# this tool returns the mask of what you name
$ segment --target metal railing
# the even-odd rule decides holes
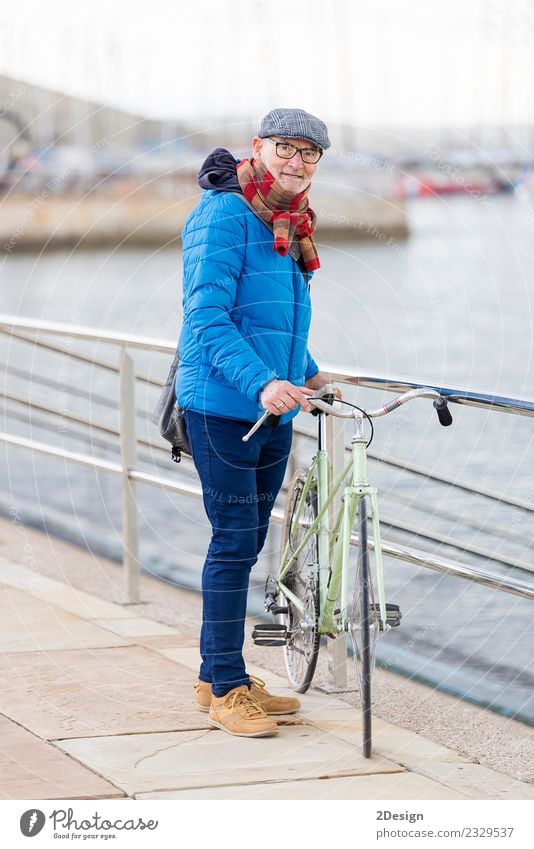
[[[0,441],[16,447],[60,458],[122,477],[123,532],[122,537],[125,590],[127,598],[133,603],[139,602],[139,537],[136,486],[141,483],[164,488],[186,496],[201,498],[200,487],[160,475],[148,473],[137,468],[138,444],[165,453],[165,445],[136,435],[135,385],[140,381],[155,387],[161,386],[163,382],[135,372],[133,359],[128,353],[129,348],[174,354],[175,344],[164,340],[80,326],[0,314],[0,331],[14,339],[77,359],[120,374],[119,429],[95,423],[80,416],[69,416],[72,421],[120,438],[120,462],[115,462],[4,432],[0,433]],[[449,385],[436,385],[433,381],[422,382],[399,376],[387,376],[369,372],[357,374],[341,367],[324,365],[324,369],[336,382],[399,393],[409,388],[426,387],[439,390],[451,403],[534,417],[534,399],[511,397]],[[520,577],[501,576],[464,563],[384,540],[383,551],[389,556],[525,598],[534,599],[534,586]],[[118,364],[68,350],[41,337],[47,335],[110,344],[119,348],[120,355]],[[332,417],[328,417],[329,449],[334,467],[341,463],[344,449],[343,424]],[[13,402],[35,407],[43,412],[66,416],[49,405],[35,403],[2,389],[2,397]],[[430,471],[393,459],[392,463],[430,477]],[[519,499],[507,499],[506,503],[518,505],[527,510],[534,510],[534,505]],[[477,487],[465,481],[458,481],[459,486],[478,493]],[[282,511],[275,507],[272,514],[273,521],[282,522]],[[295,426],[295,434],[299,439],[309,436],[308,432]],[[433,476],[454,485],[455,479],[449,476]],[[389,463],[388,458],[370,452],[370,456]],[[498,494],[488,491],[481,494],[502,500]]]

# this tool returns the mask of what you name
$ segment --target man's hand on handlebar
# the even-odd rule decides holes
[[[290,410],[294,409],[300,404],[302,408],[305,412],[311,412],[312,408],[306,399],[314,394],[313,388],[306,386],[297,386],[285,380],[278,380],[276,379],[269,382],[264,388],[260,394],[260,404],[271,413],[278,416],[282,415]]]
[[[321,389],[327,384],[331,384],[331,380],[330,376],[322,372],[319,372],[311,378],[305,382],[305,386],[316,391]],[[340,388],[336,386],[335,388],[336,398],[340,400],[342,399],[342,392]]]

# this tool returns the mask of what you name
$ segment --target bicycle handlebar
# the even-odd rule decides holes
[[[401,406],[414,398],[425,397],[434,399],[433,405],[436,410],[440,424],[448,427],[453,421],[447,400],[435,390],[423,387],[409,390],[383,406],[364,413],[370,418],[375,418],[386,414]],[[324,413],[340,418],[354,418],[362,415],[361,411],[351,405],[351,409],[348,413],[333,406],[333,400],[337,400],[338,404],[350,404],[339,399],[335,399],[335,387],[331,384],[326,384],[320,391],[320,395],[307,397],[308,402],[314,407]],[[256,432],[270,414],[267,409],[262,416],[242,439],[245,443]],[[329,401],[323,400],[323,396],[331,396]]]
[[[434,406],[437,412],[440,423],[444,426],[452,424],[452,416],[449,409],[447,400],[435,390],[424,388],[410,389],[383,406],[372,410],[366,411],[366,415],[370,418],[375,418],[386,414],[401,406],[409,401],[419,397],[434,398]],[[342,418],[352,418],[358,415],[358,410],[353,409],[347,413],[337,409],[329,402],[322,400],[320,396],[312,396],[308,398],[310,404],[325,413]],[[321,391],[321,395],[332,395],[332,385],[326,385]],[[347,403],[339,400],[340,404]]]

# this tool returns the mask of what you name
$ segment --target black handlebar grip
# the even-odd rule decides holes
[[[319,399],[331,405],[333,405],[336,395],[334,394],[328,394],[323,396]],[[313,416],[317,416],[324,411],[317,409],[319,408],[314,407],[311,413]],[[329,414],[324,414],[327,415]]]
[[[437,412],[438,418],[442,426],[448,426],[452,424],[453,420],[451,413],[448,407],[447,401],[443,399],[439,401],[434,401],[434,406]]]

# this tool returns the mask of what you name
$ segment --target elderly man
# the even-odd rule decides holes
[[[281,486],[291,446],[292,420],[300,408],[309,411],[308,396],[328,382],[306,348],[311,315],[309,280],[320,264],[313,238],[316,216],[308,204],[308,193],[320,158],[330,144],[325,123],[301,109],[275,109],[263,118],[258,135],[252,141],[252,157],[237,161],[226,149],[218,148],[207,158],[199,174],[199,185],[206,191],[183,227],[183,328],[180,336],[176,394],[184,415],[194,463],[202,484],[204,506],[213,530],[202,574],[203,614],[200,649],[202,661],[195,690],[198,709],[209,711],[209,723],[234,735],[256,737],[276,735],[278,726],[271,716],[296,712],[300,706],[298,699],[278,697],[268,693],[262,681],[247,674],[242,652],[250,571],[264,543],[272,507]],[[272,414],[248,443],[242,443],[242,437],[266,409]]]

